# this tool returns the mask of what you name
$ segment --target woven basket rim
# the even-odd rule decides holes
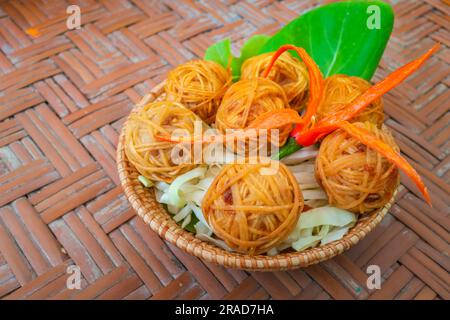
[[[242,269],[252,271],[278,271],[306,267],[332,258],[342,253],[356,244],[380,223],[394,202],[398,187],[390,201],[382,208],[359,219],[356,225],[341,239],[319,247],[312,248],[299,252],[282,253],[275,256],[260,255],[256,256],[251,256],[235,252],[230,252],[198,239],[191,233],[183,229],[172,219],[170,214],[156,201],[153,190],[144,188],[137,179],[137,171],[127,158],[124,149],[124,130],[128,117],[121,130],[117,150],[117,166],[121,185],[128,200],[133,208],[146,224],[162,238],[186,252],[211,263],[218,264],[230,268]],[[158,85],[137,104],[130,113],[135,112],[144,105],[157,99],[163,92],[164,82]]]

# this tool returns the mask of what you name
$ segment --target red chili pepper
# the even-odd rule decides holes
[[[321,124],[321,126],[316,126],[310,129],[304,130],[303,131],[299,130],[296,131],[297,127],[291,132],[291,136],[295,139],[298,144],[305,147],[312,145],[318,142],[322,138],[332,132],[338,128],[335,124]]]
[[[304,146],[311,145],[317,142],[320,138],[336,129],[337,128],[336,123],[342,121],[347,121],[356,116],[375,100],[399,84],[420,67],[432,54],[438,50],[440,46],[439,44],[435,44],[432,48],[419,58],[408,63],[402,67],[394,71],[383,80],[371,87],[357,98],[344,109],[333,114],[326,116],[313,127],[304,131],[302,127],[296,126],[290,135],[295,138],[298,143]]]
[[[368,131],[362,128],[360,128],[346,121],[344,121],[337,123],[338,127],[344,130],[350,135],[364,144],[369,147],[383,155],[385,158],[394,164],[403,171],[406,175],[410,177],[419,189],[422,194],[429,205],[431,205],[431,200],[427,188],[414,168],[390,146],[381,140],[375,137]]]
[[[273,55],[270,63],[263,74],[263,78],[267,77],[271,69],[278,58],[281,54],[288,50],[294,50],[300,57],[308,68],[309,80],[309,99],[306,107],[306,111],[302,118],[302,122],[296,125],[301,128],[302,128],[309,124],[312,118],[316,113],[318,107],[322,98],[323,94],[324,81],[323,76],[319,68],[315,62],[303,48],[297,47],[293,45],[283,45]]]

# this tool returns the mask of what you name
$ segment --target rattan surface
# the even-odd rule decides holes
[[[121,127],[132,108],[142,97],[163,80],[170,69],[183,62],[202,55],[207,45],[229,36],[237,49],[245,39],[256,33],[271,34],[300,13],[326,1],[156,1],[148,0],[78,1],[82,12],[82,29],[66,30],[66,1],[2,1],[0,6],[0,298],[9,299],[338,299],[444,299],[450,298],[449,145],[449,8],[445,1],[395,1],[396,20],[393,35],[373,81],[379,80],[392,70],[422,53],[436,41],[443,43],[443,49],[406,82],[385,96],[386,123],[393,131],[403,153],[423,177],[431,192],[434,208],[427,207],[409,179],[403,179],[395,203],[378,226],[356,245],[334,258],[302,269],[274,272],[251,272],[225,268],[199,259],[164,241],[135,213],[122,190],[115,160]],[[81,289],[67,290],[67,267],[71,265],[79,266],[81,273]],[[366,287],[369,265],[380,266],[382,281],[380,291]],[[35,39],[25,33],[26,28],[41,26],[42,36]]]

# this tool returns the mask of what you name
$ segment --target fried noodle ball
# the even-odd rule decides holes
[[[180,102],[195,113],[208,124],[214,122],[216,111],[220,104],[223,95],[231,82],[231,73],[220,65],[212,61],[200,60],[193,60],[178,66],[169,73],[165,86],[165,91],[169,100]]]
[[[267,168],[276,161],[261,163],[251,162],[247,164],[229,164],[224,166],[209,188],[202,202],[202,209],[206,220],[218,237],[224,240],[229,247],[239,252],[251,255],[263,254],[284,240],[293,229],[304,206],[303,197],[299,186],[294,176],[284,164],[276,162],[279,166],[275,173],[266,175],[260,173],[260,168]]]
[[[346,105],[350,103],[372,86],[370,83],[363,79],[358,77],[339,74],[326,78],[324,82],[324,92],[323,99],[317,110],[317,117],[319,120],[325,116],[330,115],[338,111],[345,109]],[[383,123],[384,117],[382,99],[377,99],[368,106],[357,116],[353,119],[351,119],[351,122],[362,122],[369,121],[378,125],[379,127]]]
[[[186,172],[192,169],[196,166],[193,161],[179,164],[174,163],[171,154],[173,149],[177,143],[159,140],[156,135],[169,136],[177,129],[185,129],[187,133],[192,134],[194,131],[194,121],[202,121],[194,113],[179,103],[167,101],[160,101],[147,104],[136,112],[131,114],[125,125],[125,151],[128,159],[142,175],[153,181],[163,181],[169,183],[173,181],[177,176]]]
[[[340,129],[328,135],[321,143],[315,166],[316,178],[326,192],[330,205],[361,214],[367,213],[380,208],[390,201],[399,183],[399,175],[397,167],[380,154],[349,135],[344,130]],[[380,128],[368,121],[354,123],[354,125],[369,131],[375,136],[399,152],[399,148],[396,144],[389,130],[384,126]]]
[[[285,52],[277,59],[267,77],[281,86],[285,92],[289,103],[292,108],[298,111],[302,109],[306,103],[309,84],[309,78],[308,71],[304,63],[291,55],[289,52]],[[264,72],[269,65],[271,61],[273,53],[266,53],[247,59],[241,67],[241,79],[254,79],[262,76]]]
[[[277,84],[269,79],[261,78],[242,80],[235,83],[226,91],[221,104],[217,112],[215,125],[217,129],[224,133],[229,129],[246,129],[259,116],[267,112],[275,110],[280,110],[286,108],[288,104],[286,96],[282,88]],[[292,126],[288,126],[280,128],[279,137],[279,144],[282,145],[288,137]]]

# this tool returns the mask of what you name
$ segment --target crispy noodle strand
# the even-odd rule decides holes
[[[265,253],[285,239],[288,234],[292,231],[304,206],[304,200],[299,186],[294,176],[284,164],[278,163],[279,167],[272,175],[262,175],[259,170],[272,164],[267,163],[237,164],[231,164],[224,166],[209,188],[202,202],[202,207],[205,218],[213,229],[215,234],[225,241],[227,245],[239,252],[254,255]]]
[[[359,96],[372,86],[368,81],[358,77],[338,74],[325,79],[324,84],[324,96],[321,103],[318,108],[317,113],[317,120],[321,119],[325,116],[329,116],[337,112],[345,109],[347,104],[351,103]],[[383,105],[382,99],[378,98],[363,110],[360,115],[351,120],[354,122],[360,122],[369,121],[378,125],[381,126],[384,120]]]
[[[397,168],[381,154],[366,146],[348,134],[344,130],[340,129],[328,135],[321,144],[315,167],[317,180],[323,187],[328,196],[330,205],[361,214],[370,212],[381,207],[388,203],[399,183],[399,174]],[[389,130],[384,125],[381,129],[371,122],[356,122],[355,126],[368,130],[376,137],[391,146],[396,152],[400,152]]]
[[[193,134],[194,130],[194,121],[201,121],[194,113],[179,103],[167,101],[160,101],[147,104],[137,112],[131,114],[126,124],[125,133],[125,150],[128,160],[135,166],[139,173],[151,180],[169,182],[173,181],[177,176],[194,168],[193,162],[177,164],[173,163],[171,156],[172,149],[177,143],[170,142],[157,139],[156,135],[163,135],[170,136],[175,129],[185,129],[187,133]]]
[[[308,91],[309,81],[308,71],[304,63],[291,55],[289,52],[284,52],[276,61],[270,71],[267,78],[279,84],[285,92],[289,103],[292,108],[298,111],[302,109],[306,103]],[[268,66],[270,64],[273,53],[266,53],[247,59],[241,67],[241,79],[253,79],[258,77],[262,77],[265,70]]]
[[[232,80],[231,73],[220,65],[212,61],[198,60],[193,60],[179,66],[169,72],[165,87],[165,91],[169,100],[178,101],[198,115],[203,120],[209,124],[214,122],[217,109],[219,107],[222,97]]]

